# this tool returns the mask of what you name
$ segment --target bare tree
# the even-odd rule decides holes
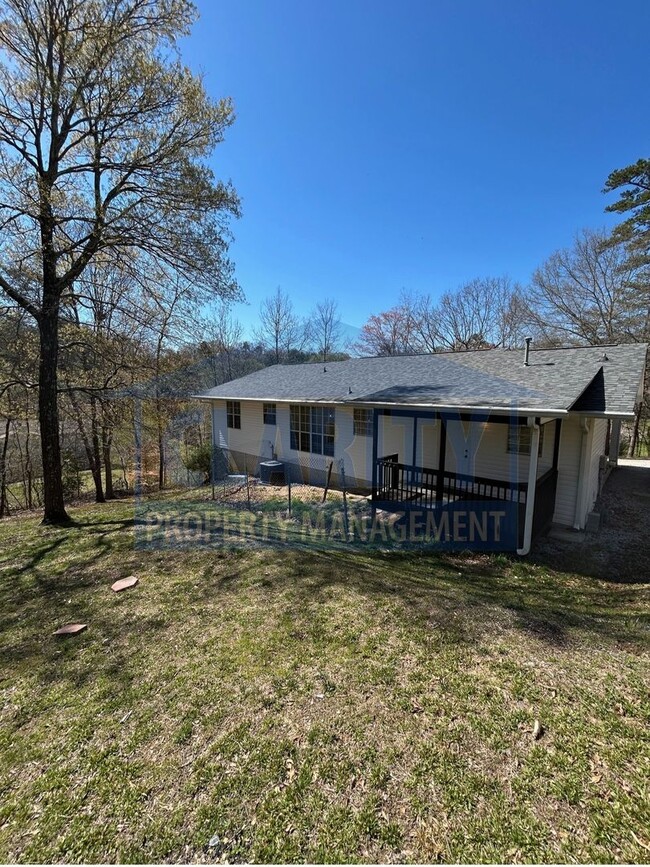
[[[434,321],[432,332],[437,339],[438,347],[455,350],[488,348],[493,346],[510,345],[516,335],[518,325],[515,321],[516,307],[514,300],[520,290],[506,277],[478,278],[465,284],[454,292],[444,293],[439,302],[432,310]]]
[[[324,363],[338,350],[341,339],[341,322],[337,303],[332,299],[326,299],[317,304],[309,319],[309,328],[310,338],[316,351]]]
[[[552,343],[573,342],[594,344],[647,339],[650,321],[648,299],[648,273],[631,263],[623,246],[610,244],[609,235],[603,231],[585,230],[576,237],[573,247],[557,251],[534,273],[527,300],[527,318],[530,325],[543,341]],[[646,287],[645,293],[639,290],[644,282]]]
[[[507,277],[476,279],[462,286],[456,291],[444,293],[436,304],[429,295],[419,295],[403,291],[398,304],[389,310],[372,316],[363,327],[355,348],[360,352],[381,355],[399,355],[417,353],[430,353],[442,350],[455,350],[485,348],[492,346],[511,346],[520,340],[523,312],[521,289]]]
[[[426,329],[422,315],[422,311],[426,305],[426,300],[409,295],[403,294],[398,305],[386,311],[371,315],[362,328],[354,347],[355,351],[362,355],[381,356],[388,356],[414,354],[420,351],[424,342],[423,334]]]
[[[230,307],[227,303],[221,302],[210,310],[207,316],[202,317],[198,324],[202,338],[201,347],[203,352],[212,366],[213,378],[213,386],[233,379],[233,356],[236,349],[242,342],[243,332],[242,324],[233,316]]]
[[[302,349],[305,341],[305,332],[303,324],[293,311],[293,305],[288,295],[278,286],[274,294],[263,301],[260,307],[260,325],[255,334],[264,347],[272,351],[275,359],[275,363],[280,363],[292,349]]]
[[[234,119],[230,102],[209,100],[200,81],[173,56],[177,37],[187,35],[195,13],[190,0],[2,0],[0,30],[0,217],[0,290],[35,319],[40,335],[39,404],[46,522],[67,522],[63,498],[58,398],[59,327],[63,308],[89,263],[100,251],[138,249],[150,258],[167,263],[204,291],[232,297],[238,292],[227,257],[226,217],[238,213],[238,200],[231,186],[217,183],[204,161]]]

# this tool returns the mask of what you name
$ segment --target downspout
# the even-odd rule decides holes
[[[581,438],[579,471],[577,484],[576,503],[573,528],[577,530],[582,529],[583,523],[582,517],[584,510],[585,488],[587,477],[587,463],[588,459],[587,454],[587,442],[590,430],[589,417],[581,417],[581,429],[582,433]]]
[[[526,506],[525,513],[523,542],[522,547],[517,549],[517,554],[523,556],[528,554],[531,547],[537,476],[539,443],[540,437],[540,428],[539,424],[535,423],[534,418],[529,418],[528,425],[531,429],[531,447],[526,495]]]

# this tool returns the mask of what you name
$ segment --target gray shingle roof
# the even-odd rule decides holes
[[[523,350],[492,350],[413,356],[362,358],[336,362],[272,366],[217,387],[205,393],[200,397],[281,401],[444,407],[550,410],[561,412],[572,410],[626,416],[632,414],[646,362],[647,344],[531,350],[529,367],[523,365]]]

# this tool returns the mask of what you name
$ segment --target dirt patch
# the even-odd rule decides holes
[[[613,469],[594,508],[601,516],[601,525],[598,533],[585,533],[575,541],[566,541],[545,537],[540,539],[533,550],[531,557],[558,569],[576,572],[612,581],[620,581],[628,583],[650,583],[650,462],[643,461],[633,464],[627,463]]]

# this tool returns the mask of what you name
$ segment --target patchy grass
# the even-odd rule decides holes
[[[647,861],[650,854],[648,636],[649,585],[606,583],[507,558],[259,548],[138,551],[134,548],[131,502],[74,510],[78,526],[63,530],[41,528],[33,517],[0,522],[0,860],[32,862],[280,861]],[[51,631],[72,620],[88,622],[87,633],[57,642]],[[114,580],[136,572],[139,586],[118,596],[108,589]],[[539,741],[531,736],[535,718],[545,727]]]

